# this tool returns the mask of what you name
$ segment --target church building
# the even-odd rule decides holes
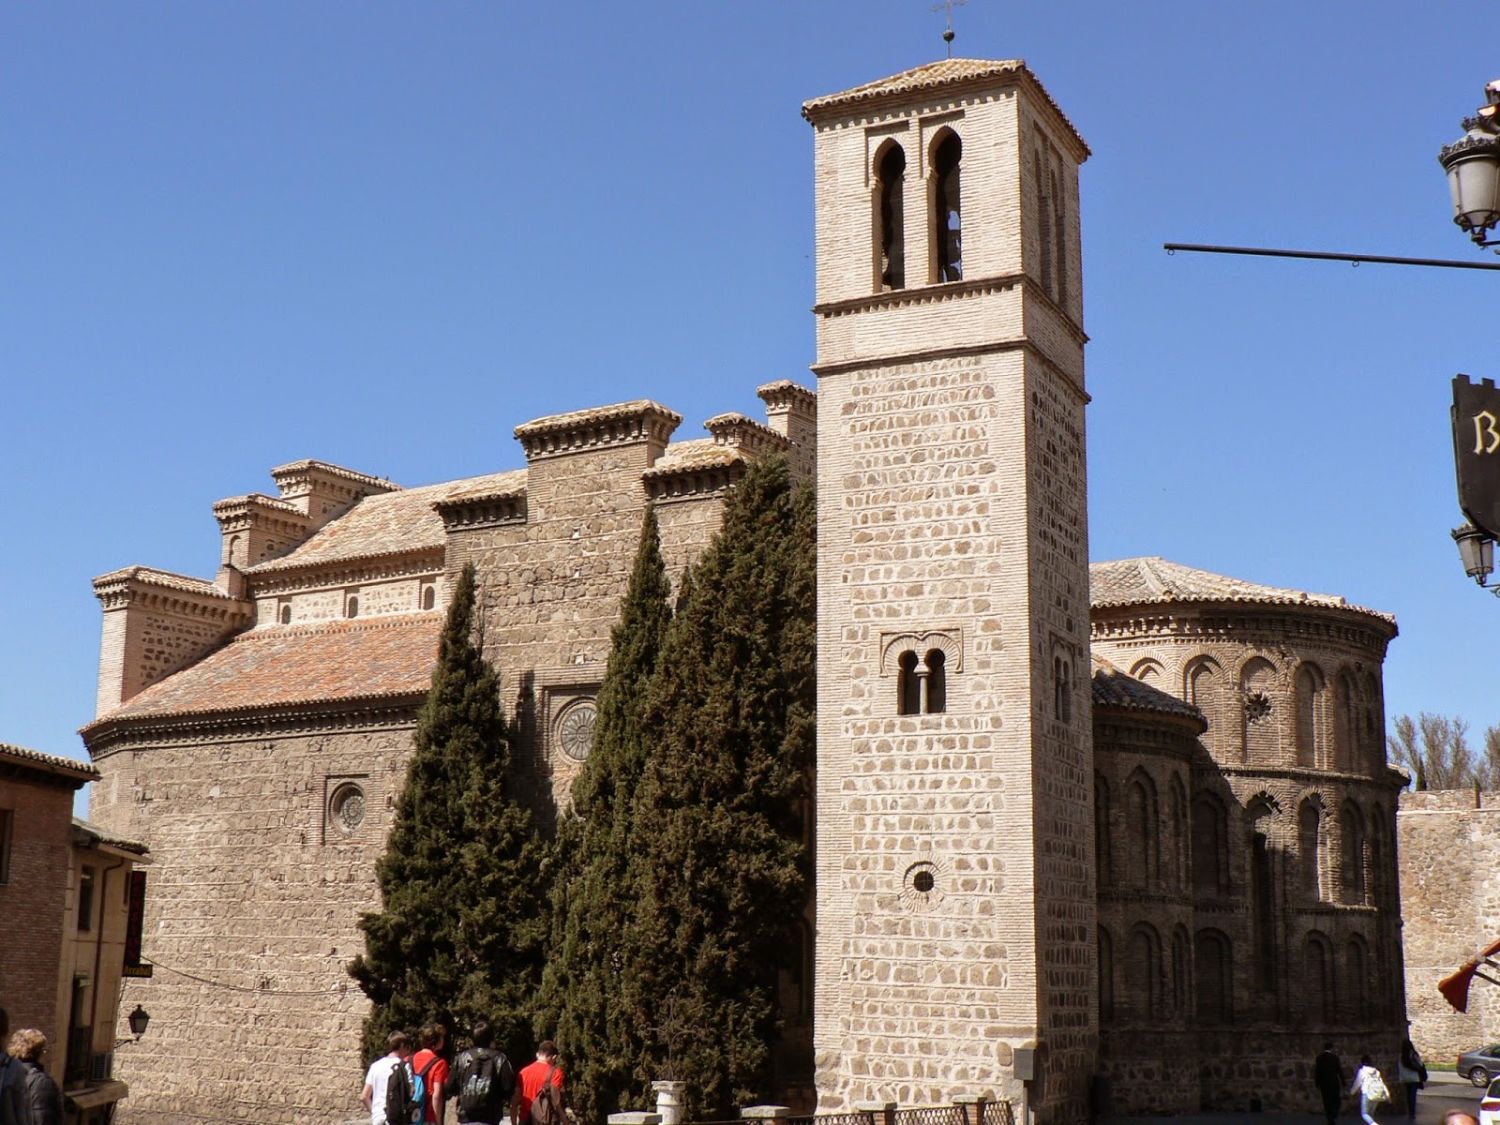
[[[96,718],[82,732],[97,769],[91,819],[152,851],[144,944],[155,978],[128,984],[122,1007],[149,1006],[153,1033],[118,1061],[133,1090],[121,1121],[328,1121],[346,1113],[365,1002],[344,969],[361,947],[356,918],[379,905],[375,877],[453,579],[467,562],[477,566],[486,649],[521,734],[514,752],[527,799],[550,832],[590,751],[596,696],[645,508],[654,505],[670,573],[679,575],[717,530],[724,497],[755,459],[777,451],[816,486],[819,519],[815,920],[784,1016],[793,1059],[764,1096],[810,1110],[1000,1098],[1044,1123],[1084,1122],[1101,1103],[1121,1112],[1311,1107],[1310,1061],[1324,1039],[1393,1068],[1405,1018],[1402,980],[1394,817],[1401,776],[1385,764],[1381,667],[1395,621],[1337,598],[1241,582],[1153,558],[1089,565],[1086,495],[1085,381],[1078,173],[1088,146],[1023,62],[948,59],[805,103],[815,163],[816,392],[790,380],[762,386],[763,418],[721,413],[683,441],[672,409],[647,399],[540,418],[515,427],[526,467],[413,489],[312,459],[271,470],[275,493],[249,492],[213,506],[222,534],[215,577],[193,578],[135,565],[94,580],[104,617]]]

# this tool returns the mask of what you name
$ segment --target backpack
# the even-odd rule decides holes
[[[387,1083],[386,1092],[385,1114],[387,1125],[418,1125],[424,1120],[428,1101],[426,1076],[438,1060],[434,1058],[419,1072],[413,1073],[408,1062],[401,1060],[394,1068]]]
[[[27,1119],[24,1104],[23,1086],[25,1081],[25,1072],[21,1064],[12,1057],[0,1050],[0,1125],[23,1125]]]
[[[464,1075],[458,1094],[458,1112],[461,1120],[474,1120],[498,1121],[506,1112],[510,1095],[514,1087],[513,1073],[504,1054],[488,1048],[471,1048],[458,1058],[455,1069]]]
[[[557,1069],[553,1064],[547,1072],[542,1085],[531,1104],[530,1117],[531,1125],[562,1125],[562,1116],[557,1104],[557,1091],[552,1081]]]

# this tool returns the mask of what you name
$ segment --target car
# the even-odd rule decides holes
[[[1496,1044],[1462,1054],[1457,1058],[1456,1069],[1459,1076],[1468,1078],[1474,1086],[1483,1088],[1488,1086],[1495,1077],[1500,1076],[1500,1044]]]
[[[1500,1125],[1500,1078],[1496,1078],[1490,1082],[1480,1103],[1478,1117],[1479,1125]]]

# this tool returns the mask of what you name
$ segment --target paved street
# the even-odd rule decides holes
[[[1417,1125],[1439,1125],[1448,1109],[1460,1108],[1476,1115],[1482,1091],[1452,1074],[1434,1072],[1427,1087],[1419,1096]],[[1101,1125],[1145,1125],[1169,1120],[1175,1125],[1228,1125],[1232,1122],[1247,1122],[1256,1125],[1322,1125],[1322,1114],[1262,1113],[1215,1113],[1166,1117],[1133,1117],[1113,1116],[1104,1118]],[[1400,1125],[1408,1120],[1404,1113],[1388,1106],[1375,1116],[1382,1125]],[[1340,1125],[1359,1125],[1360,1121],[1357,1112],[1347,1112],[1339,1118]]]

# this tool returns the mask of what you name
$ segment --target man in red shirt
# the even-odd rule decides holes
[[[428,1097],[424,1121],[433,1125],[442,1121],[445,1099],[444,1088],[449,1072],[449,1064],[441,1055],[446,1043],[446,1027],[439,1023],[431,1023],[423,1027],[420,1032],[421,1049],[411,1058],[411,1067],[414,1074],[423,1077]]]
[[[556,1044],[550,1040],[544,1040],[537,1049],[535,1061],[519,1071],[515,1097],[512,1108],[512,1125],[527,1125],[532,1119],[532,1105],[538,1094],[547,1083],[552,1087],[549,1098],[556,1112],[556,1119],[548,1125],[555,1125],[563,1120],[565,1112],[563,1096],[563,1075],[557,1064],[558,1052]]]

